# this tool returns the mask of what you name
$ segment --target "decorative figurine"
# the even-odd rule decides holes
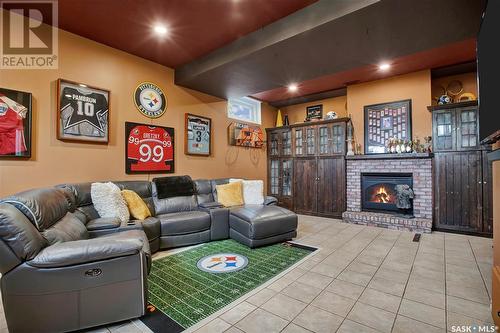
[[[349,121],[347,124],[347,151],[346,155],[349,156],[355,155],[355,153],[353,150],[353,130],[352,123]]]
[[[285,114],[283,124],[283,126],[289,126],[289,119],[287,114]]]
[[[283,126],[283,122],[280,108],[277,113],[276,123],[276,127],[280,127]]]
[[[397,185],[395,186],[396,194],[396,207],[405,211],[407,215],[412,207],[412,201],[414,198],[414,192],[410,187],[410,186],[406,184],[401,184],[403,185]]]
[[[337,116],[336,112],[332,111],[331,111],[327,113],[325,117],[326,121],[327,120],[337,119],[338,116]]]
[[[440,105],[447,104],[451,103],[451,97],[445,94],[443,95],[441,95],[438,99],[438,104]]]
[[[431,136],[428,136],[424,137],[424,139],[425,143],[423,145],[423,152],[431,153],[432,151],[432,138]]]

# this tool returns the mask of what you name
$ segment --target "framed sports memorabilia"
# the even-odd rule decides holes
[[[323,115],[323,105],[321,104],[319,105],[310,106],[306,107],[306,119],[322,119]]]
[[[412,140],[411,127],[411,99],[399,101],[372,105],[364,106],[365,135],[365,154],[386,153],[387,142],[392,138],[409,141]]]
[[[88,85],[60,79],[57,82],[57,139],[64,141],[73,141],[78,142],[108,144],[109,139],[109,114],[110,92],[104,89],[93,87]]]
[[[260,126],[250,125],[244,123],[234,122],[229,125],[228,130],[229,144],[234,146],[238,146],[254,148],[262,148],[264,144],[263,137],[263,132]]]
[[[153,83],[149,82],[143,82],[136,87],[134,94],[134,102],[136,106],[140,113],[147,117],[152,119],[157,118],[161,116],[165,113],[167,105],[167,100],[165,95],[161,88],[157,85]]]
[[[211,129],[211,119],[209,118],[186,113],[185,116],[185,154],[189,155],[193,155],[210,156],[211,150],[211,138],[212,134]]]
[[[6,157],[11,158],[27,158],[31,157],[31,138],[32,116],[32,93],[0,88],[0,158]]]
[[[126,153],[126,174],[143,173],[174,173],[174,128],[157,126],[153,126],[146,124],[127,122],[125,123]]]

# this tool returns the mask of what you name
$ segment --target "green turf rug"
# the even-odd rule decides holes
[[[188,328],[221,309],[232,302],[271,279],[313,252],[316,249],[288,243],[282,243],[255,249],[251,249],[233,240],[224,240],[209,243],[159,259],[153,261],[152,269],[148,279],[148,285],[150,309],[154,315],[149,314],[141,320],[155,332],[167,331],[172,332]],[[166,322],[157,316],[169,317]],[[169,329],[165,330],[165,325],[170,325]]]

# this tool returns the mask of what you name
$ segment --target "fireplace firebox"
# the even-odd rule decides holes
[[[408,209],[401,209],[397,207],[396,202],[397,198],[396,185],[407,185],[411,188],[413,188],[413,181],[412,174],[402,173],[363,173],[361,179],[361,188],[362,192],[361,205],[363,211],[368,211],[381,212],[411,216],[413,215],[413,206]]]

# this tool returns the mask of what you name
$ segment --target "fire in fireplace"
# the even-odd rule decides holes
[[[412,174],[398,173],[386,173],[382,174],[378,173],[363,173],[361,181],[362,197],[361,203],[363,211],[375,211],[398,214],[408,215],[412,215],[413,211],[412,207],[409,209],[401,209],[397,207],[397,196],[396,185],[407,185],[412,189],[413,183]]]

